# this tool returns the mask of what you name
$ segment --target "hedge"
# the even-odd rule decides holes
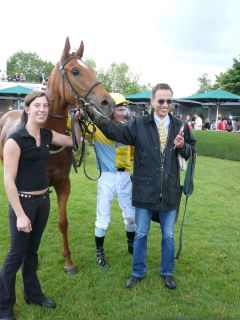
[[[193,134],[196,140],[197,140],[196,147],[197,154],[207,156],[224,159],[231,160],[240,161],[240,132],[227,132],[219,131],[205,130],[201,131],[193,130]]]

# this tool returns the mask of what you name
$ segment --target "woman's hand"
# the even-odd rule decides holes
[[[28,233],[32,231],[31,221],[30,221],[28,217],[24,214],[25,215],[20,215],[22,216],[17,217],[17,230],[20,231]]]

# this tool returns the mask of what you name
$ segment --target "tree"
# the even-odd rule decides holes
[[[208,78],[208,74],[206,73],[205,73],[196,80],[199,82],[199,88],[197,92],[198,93],[202,93],[207,91],[212,90],[213,86],[212,88],[211,80]]]
[[[106,72],[100,71],[97,76],[101,79],[103,73],[104,73],[103,80],[105,84],[107,89],[112,92],[119,92],[125,95],[138,92],[141,91],[146,90],[146,86],[143,86],[139,84],[139,77],[138,75],[134,75],[130,70],[128,65],[124,62],[119,64],[115,63],[112,63]]]
[[[240,94],[240,60],[235,58],[234,57],[232,67],[229,69],[224,73],[220,73],[220,75],[216,76],[216,82],[219,86],[225,90],[235,94]]]
[[[146,90],[147,86],[139,84],[139,76],[133,74],[130,70],[128,65],[124,62],[119,64],[115,63],[115,62],[111,64],[109,68],[106,70],[101,69],[99,70],[96,69],[96,64],[93,59],[88,59],[84,62],[88,65],[95,70],[98,79],[104,86],[109,92],[119,92],[123,94],[123,95],[127,95],[133,93]]]
[[[22,73],[25,75],[27,83],[28,82],[40,82],[40,77],[41,79],[42,74],[47,78],[48,78],[54,66],[51,62],[42,60],[40,58],[36,53],[26,53],[22,51],[20,51],[11,56],[7,61],[7,74],[10,75],[18,74]]]

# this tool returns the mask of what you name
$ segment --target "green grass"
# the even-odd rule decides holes
[[[81,168],[78,174],[71,172],[72,190],[68,204],[69,240],[73,260],[79,270],[76,276],[66,276],[63,271],[64,260],[62,256],[61,237],[57,227],[56,196],[52,194],[52,208],[49,222],[44,234],[39,252],[39,275],[44,292],[56,300],[58,305],[56,310],[45,310],[24,304],[20,271],[17,277],[17,301],[15,312],[18,320],[64,319],[68,320],[123,319],[135,320],[146,319],[153,320],[157,319],[176,320],[240,319],[240,309],[239,305],[240,289],[239,219],[240,207],[240,166],[239,162],[203,157],[198,157],[195,176],[195,192],[190,198],[184,227],[182,255],[176,263],[175,276],[177,280],[177,289],[173,291],[165,288],[159,276],[158,268],[160,256],[159,247],[160,240],[158,223],[152,223],[148,244],[148,271],[146,279],[130,291],[123,287],[131,272],[131,258],[127,252],[126,238],[120,210],[115,199],[112,210],[112,222],[106,237],[105,245],[106,255],[111,267],[108,271],[102,269],[96,264],[95,257],[94,230],[96,198],[96,182],[89,181],[84,176]],[[9,241],[6,195],[1,184],[0,195],[0,264],[2,264],[7,253]],[[87,169],[91,176],[97,176],[92,152],[87,159]],[[176,226],[176,248],[178,244],[179,227],[182,215],[182,207],[179,221]]]

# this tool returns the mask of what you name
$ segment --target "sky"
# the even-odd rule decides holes
[[[84,59],[94,59],[97,69],[106,69],[114,62],[118,63],[125,62],[129,67],[132,73],[139,76],[139,82],[146,85],[149,83],[153,86],[161,82],[167,83],[172,87],[175,98],[181,98],[195,93],[199,87],[198,78],[206,72],[213,83],[215,80],[215,76],[227,71],[232,65],[234,58],[239,58],[240,50],[239,36],[240,32],[240,0],[234,0],[115,0],[67,0],[58,2],[49,0],[2,0],[0,4],[1,20],[0,43],[0,69],[5,69],[6,61],[17,51],[34,52],[42,59],[56,63],[60,59],[66,37],[69,36],[72,52],[78,48],[82,39],[84,43]]]

